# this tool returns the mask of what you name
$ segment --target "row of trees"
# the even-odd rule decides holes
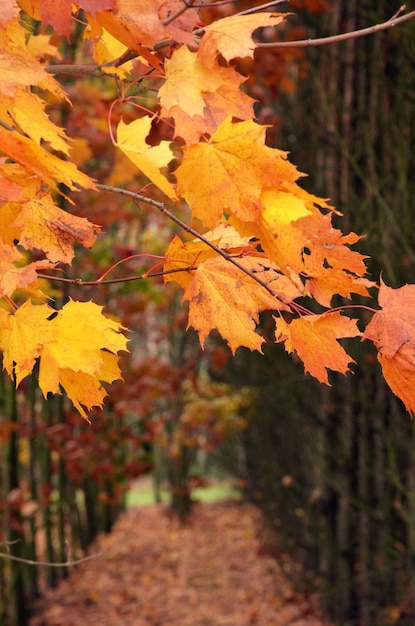
[[[280,354],[273,350],[266,353],[266,364],[246,354],[238,356],[234,378],[258,385],[258,407],[245,438],[250,493],[267,513],[276,530],[278,546],[288,547],[303,561],[308,582],[317,583],[322,592],[325,609],[340,624],[409,625],[415,620],[415,460],[414,427],[400,402],[391,395],[377,369],[375,355],[356,343],[350,350],[360,369],[346,378],[334,376],[328,389],[303,376],[296,362],[289,367]],[[297,81],[298,88],[290,94],[279,93],[266,104],[280,118],[278,145],[290,150],[293,161],[311,176],[304,183],[317,192],[330,197],[341,211],[349,228],[368,235],[358,246],[363,253],[371,251],[370,272],[375,276],[382,267],[385,282],[397,287],[413,280],[415,218],[413,177],[415,128],[413,110],[415,97],[414,64],[414,24],[380,34],[308,50],[299,63],[293,56],[292,75],[297,78],[307,65],[307,78]],[[330,2],[330,11],[316,18],[304,13],[299,20],[315,38],[366,27],[368,23],[380,23],[393,14],[397,7],[392,1]],[[396,323],[403,324],[404,306]]]

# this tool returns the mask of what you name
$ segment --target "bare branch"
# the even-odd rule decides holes
[[[169,17],[162,20],[162,25],[166,26],[182,15],[184,12],[191,8],[195,0],[184,0],[183,6],[170,16]]]
[[[58,282],[71,284],[81,286],[93,286],[113,284],[129,282],[159,277],[169,274],[193,271],[197,268],[188,265],[187,267],[179,268],[157,272],[149,273],[150,270],[140,275],[130,276],[121,278],[85,281],[78,277],[73,279],[39,273],[36,275],[40,278]]]
[[[415,17],[415,10],[399,17],[394,17],[406,8],[404,4],[393,17],[382,23],[358,30],[327,37],[314,39],[291,41],[281,41],[270,43],[264,43],[258,42],[256,45],[257,48],[277,49],[282,48],[311,47],[331,44],[374,34],[386,30],[410,20]]]
[[[57,567],[67,567],[71,566],[78,565],[85,562],[102,556],[108,550],[105,550],[98,553],[75,560],[68,561],[64,562],[55,562],[39,561],[27,559],[19,557],[6,553],[0,552],[0,558],[11,560],[30,565],[38,566]]]

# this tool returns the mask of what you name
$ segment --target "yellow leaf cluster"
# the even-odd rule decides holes
[[[35,362],[39,358],[39,385],[45,397],[50,393],[59,393],[62,387],[83,417],[88,419],[84,408],[101,407],[106,394],[101,382],[110,383],[121,377],[117,353],[126,350],[127,338],[122,334],[123,328],[119,323],[103,316],[101,307],[91,302],[82,303],[70,300],[60,311],[56,311],[46,304],[34,305],[28,300],[16,310],[14,314],[7,314],[4,309],[0,309],[0,347],[3,351],[3,365],[8,373],[15,376],[17,385],[32,372]]]

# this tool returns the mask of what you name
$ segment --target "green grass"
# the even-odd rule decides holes
[[[218,483],[207,487],[194,489],[192,492],[192,498],[197,501],[206,502],[217,502],[232,499],[240,499],[240,492],[233,487],[227,484],[222,484]],[[138,482],[127,494],[126,501],[128,506],[143,506],[155,503],[154,494],[150,484],[147,482],[141,488]],[[162,490],[162,501],[166,503],[170,500],[167,490]]]

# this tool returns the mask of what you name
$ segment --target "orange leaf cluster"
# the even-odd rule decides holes
[[[352,361],[338,340],[361,335],[355,321],[330,308],[335,297],[368,296],[373,283],[366,277],[365,257],[350,248],[361,238],[353,232],[345,235],[332,225],[333,207],[297,185],[301,175],[284,152],[266,145],[266,128],[254,121],[254,100],[243,90],[247,77],[238,72],[237,60],[253,58],[256,46],[254,35],[258,28],[278,27],[285,15],[265,12],[229,16],[201,26],[198,11],[177,0],[19,0],[20,13],[55,28],[56,38],[28,33],[12,0],[5,0],[0,11],[0,152],[0,294],[2,298],[0,343],[5,355],[5,368],[20,382],[40,359],[40,386],[45,394],[64,388],[85,417],[84,408],[103,404],[101,382],[119,377],[116,354],[126,346],[121,327],[103,317],[98,305],[69,302],[55,315],[43,301],[36,271],[72,262],[74,244],[92,247],[98,227],[60,208],[57,198],[80,188],[95,189],[94,181],[71,161],[71,140],[49,115],[49,102],[69,99],[45,65],[44,58],[60,57],[53,45],[72,32],[74,16],[80,10],[86,17],[84,57],[92,53],[103,81],[115,81],[119,96],[110,108],[110,118],[115,105],[133,104],[122,118],[110,119],[108,137],[139,170],[143,178],[165,196],[175,220],[174,207],[187,202],[193,223],[201,226],[200,234],[189,226],[194,239],[182,241],[175,236],[165,255],[166,282],[174,280],[184,289],[184,300],[189,302],[189,325],[197,330],[202,346],[213,329],[217,329],[234,353],[240,345],[259,351],[265,339],[257,332],[262,310],[277,313],[274,339],[303,360],[306,371],[329,385],[328,370],[346,373]],[[396,291],[380,285],[381,312],[375,313],[363,336],[376,344],[386,380],[411,411],[414,407],[413,319],[407,313],[401,322],[403,301],[413,298],[411,285]],[[156,139],[158,122],[171,129],[166,137]],[[152,94],[152,108],[140,104],[144,93]],[[312,311],[303,307],[303,297],[313,302]],[[164,205],[149,197],[152,203],[166,212]],[[84,336],[94,338],[85,346]]]

